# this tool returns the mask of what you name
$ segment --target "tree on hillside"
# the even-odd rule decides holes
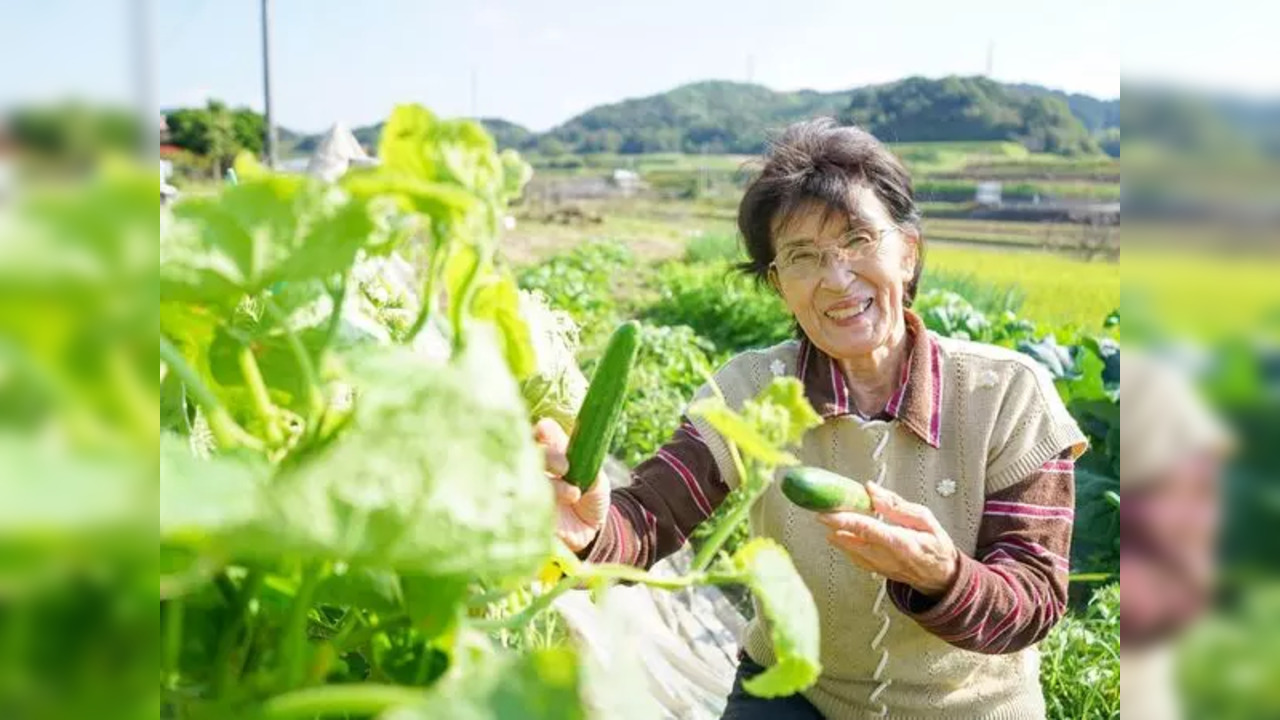
[[[861,126],[884,140],[892,142],[942,141],[986,141],[1009,140],[1020,142],[1033,151],[1069,154],[1098,152],[1098,146],[1062,99],[1046,94],[1035,95],[1015,90],[986,78],[953,76],[938,80],[916,77],[885,85],[866,88],[854,92],[849,105],[841,117],[844,122]]]

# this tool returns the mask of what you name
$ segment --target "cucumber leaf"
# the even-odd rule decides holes
[[[751,540],[732,557],[733,565],[747,576],[746,582],[752,591],[770,629],[776,662],[764,672],[745,682],[744,689],[758,697],[775,697],[793,694],[809,687],[816,681],[821,671],[819,656],[819,618],[811,593],[800,577],[785,550],[775,541],[765,538]]]
[[[263,176],[222,191],[215,197],[193,197],[174,206],[172,223],[166,223],[160,246],[161,299],[233,306],[243,294],[253,294],[280,282],[324,278],[343,271],[352,265],[357,253],[375,229],[364,202],[350,199],[336,188],[296,176]]]
[[[208,459],[197,457],[191,452],[187,438],[166,432],[161,435],[159,459],[160,477],[160,501],[159,524],[162,542],[166,544],[193,547],[215,546],[226,536],[261,521],[264,515],[263,494],[272,469],[263,458],[245,453],[217,455]]]
[[[713,397],[697,401],[690,406],[688,413],[702,417],[726,439],[736,444],[744,455],[770,467],[798,464],[798,460],[783,448],[798,444],[808,430],[821,424],[821,419],[805,398],[802,383],[794,377],[776,378],[753,399],[745,402],[740,413],[728,408],[722,400]]]
[[[287,549],[319,558],[386,567],[433,576],[461,575],[499,578],[532,574],[551,551],[553,502],[542,471],[542,458],[532,439],[521,398],[495,340],[484,325],[476,328],[463,353],[446,364],[433,365],[405,346],[357,348],[347,359],[355,395],[353,416],[341,435],[332,443],[301,458],[282,473],[271,490],[272,520],[265,528],[276,551]]]

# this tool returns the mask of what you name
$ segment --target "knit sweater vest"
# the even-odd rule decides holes
[[[1039,679],[1039,652],[1035,647],[1004,655],[986,655],[959,649],[934,636],[897,610],[886,595],[884,578],[859,568],[825,540],[829,529],[785,498],[775,481],[750,513],[751,534],[774,539],[786,547],[817,605],[821,632],[821,678],[803,694],[827,717],[836,720],[880,717],[1015,720],[1044,718],[1045,710]],[[869,421],[852,414],[834,417],[807,433],[797,455],[803,464],[823,467],[861,481],[876,480],[908,500],[928,506],[961,552],[974,554],[986,495],[1017,483],[1068,446],[1086,441],[1061,401],[1046,370],[1025,355],[999,347],[935,336],[941,361],[941,435],[938,449],[930,446],[897,421]],[[729,404],[736,408],[759,392],[781,371],[794,375],[799,343],[790,340],[766,350],[746,352],[732,359],[714,377]],[[768,628],[759,604],[742,644],[753,659],[767,667],[775,661]],[[721,475],[732,488],[739,480],[725,441],[701,418],[692,420],[712,450]]]

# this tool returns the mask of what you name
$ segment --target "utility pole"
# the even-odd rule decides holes
[[[136,91],[135,100],[142,131],[139,148],[141,157],[148,161],[156,161],[159,153],[159,124],[154,92],[154,8],[152,0],[134,0],[132,4],[133,10],[134,55]]]
[[[265,136],[264,141],[267,166],[274,169],[277,165],[277,138],[272,109],[271,76],[270,36],[271,14],[271,0],[261,0],[263,75],[265,121]]]

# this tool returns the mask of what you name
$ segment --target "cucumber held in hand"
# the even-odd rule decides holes
[[[792,502],[802,508],[818,512],[854,511],[867,513],[871,512],[872,504],[868,492],[863,484],[833,472],[818,467],[800,466],[790,468],[784,472],[781,487],[783,494]]]
[[[618,327],[612,336],[588,387],[567,451],[569,467],[564,479],[585,492],[594,482],[604,462],[623,408],[630,372],[638,350],[639,328],[635,322],[627,322]]]

